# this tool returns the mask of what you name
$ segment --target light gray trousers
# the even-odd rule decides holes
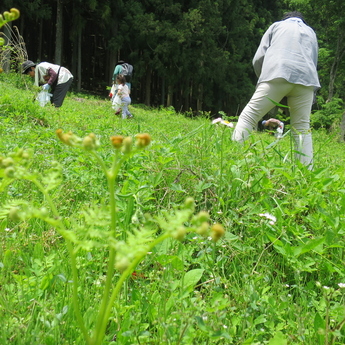
[[[296,158],[312,170],[313,156],[313,151],[312,138],[310,128],[310,116],[314,93],[314,87],[289,83],[284,79],[280,78],[267,82],[263,82],[258,85],[256,90],[251,99],[240,115],[231,140],[239,142],[245,141],[249,136],[251,131],[257,128],[257,125],[260,120],[265,115],[276,105],[269,100],[271,99],[276,102],[280,102],[282,98],[287,97],[290,114],[290,120],[291,128],[295,142]]]

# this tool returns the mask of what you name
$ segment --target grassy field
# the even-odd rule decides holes
[[[313,172],[295,162],[289,132],[279,141],[266,133],[255,133],[243,147],[231,141],[232,129],[220,124],[213,126],[207,116],[194,118],[175,113],[172,109],[149,109],[141,105],[132,105],[133,120],[122,120],[114,114],[109,101],[81,94],[69,94],[62,108],[40,107],[34,100],[36,91],[19,77],[0,74],[0,320],[0,344],[40,345],[153,344],[339,345],[345,343],[345,298],[344,240],[345,188],[344,184],[345,146],[324,130],[313,131],[315,158]],[[148,136],[135,136],[147,132],[151,139],[148,146]],[[56,129],[61,129],[59,141]]]

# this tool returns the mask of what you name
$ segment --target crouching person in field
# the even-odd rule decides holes
[[[70,71],[66,68],[58,65],[46,62],[42,62],[37,64],[27,59],[22,65],[22,73],[26,74],[35,79],[34,85],[38,86],[42,85],[42,89],[48,91],[52,93],[51,103],[56,107],[60,107],[63,103],[65,97],[73,81],[73,76]]]
[[[251,131],[256,128],[258,121],[264,116],[276,105],[272,102],[278,103],[286,96],[290,112],[290,124],[295,143],[296,157],[311,170],[313,166],[313,153],[312,138],[310,128],[310,115],[315,91],[320,88],[317,71],[318,45],[316,35],[312,28],[307,25],[300,12],[289,12],[279,21],[272,24],[265,33],[258,48],[253,60],[254,70],[259,78],[255,93],[240,115],[232,139],[238,142],[242,142],[247,139]]]

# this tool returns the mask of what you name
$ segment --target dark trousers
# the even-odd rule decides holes
[[[67,82],[56,85],[53,91],[53,95],[51,99],[51,103],[54,104],[55,107],[60,107],[63,103],[65,97],[73,81],[73,78],[70,78]]]

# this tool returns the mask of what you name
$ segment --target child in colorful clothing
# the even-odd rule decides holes
[[[117,93],[121,100],[122,115],[122,119],[131,118],[133,118],[133,115],[129,112],[128,107],[131,104],[130,91],[129,87],[126,84],[126,80],[124,76],[119,74],[116,78],[116,83],[118,84]]]

